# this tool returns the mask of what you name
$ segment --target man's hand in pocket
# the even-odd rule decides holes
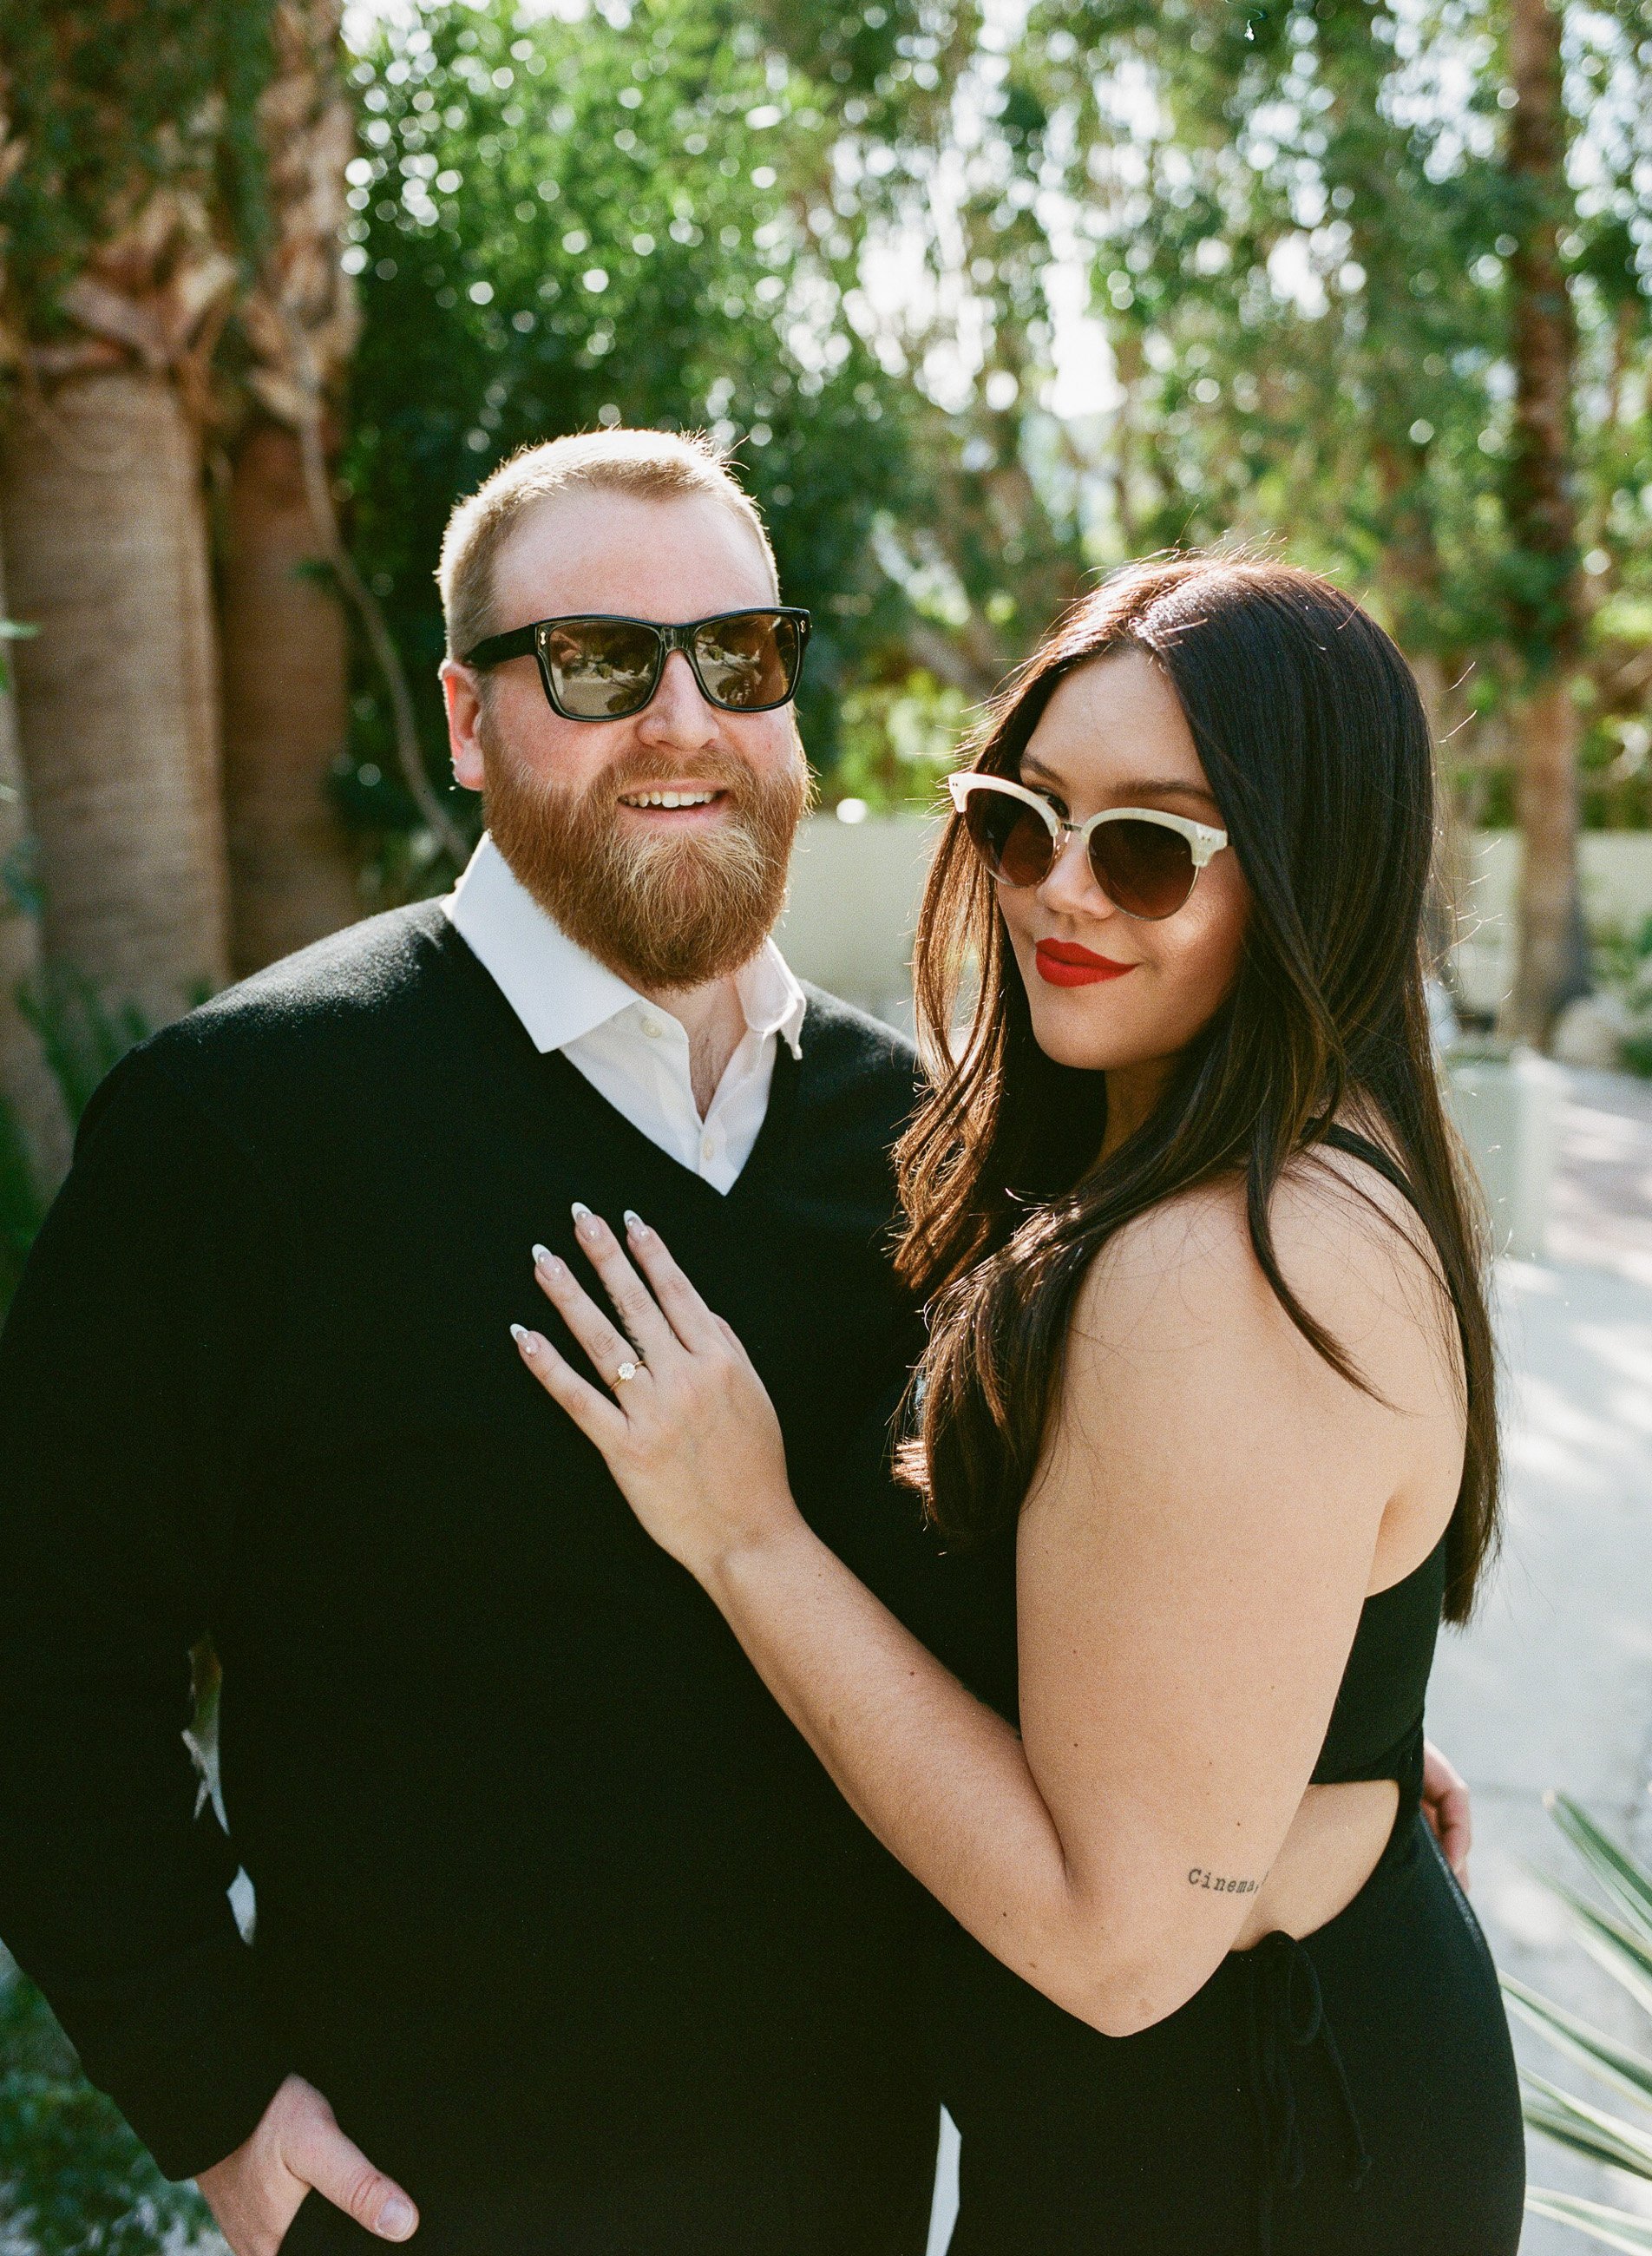
[[[279,2087],[252,2135],[223,2161],[200,2175],[197,2182],[235,2256],[275,2256],[302,2202],[312,2189],[378,2236],[392,2242],[406,2240],[420,2221],[413,2203],[396,2183],[376,2168],[342,2133],[325,2097],[305,2079],[291,2074]]]

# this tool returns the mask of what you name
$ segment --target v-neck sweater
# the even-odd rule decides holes
[[[285,2072],[308,2076],[360,2145],[407,2180],[523,2169],[584,2185],[640,2151],[689,2182],[777,2169],[830,2204],[830,2180],[907,2167],[913,2125],[934,2139],[912,2026],[912,1886],[851,1814],[694,1582],[642,1533],[597,1455],[520,1364],[510,1322],[555,1322],[531,1275],[536,1239],[576,1261],[569,1205],[641,1212],[745,1343],[777,1405],[794,1491],[811,1522],[897,1611],[925,1555],[914,1507],[887,1478],[887,1420],[917,1343],[914,1314],[892,1280],[890,1146],[914,1098],[914,1054],[886,1027],[810,989],[799,1060],[780,1049],[762,1132],[726,1195],[676,1164],[557,1054],[542,1054],[437,906],[378,916],[234,988],[130,1053],[96,1093],[0,1344],[0,1778],[6,1811],[0,1932],[169,2175],[201,2170],[245,2138]],[[229,1840],[199,1797],[187,1745],[190,1646],[209,1635],[223,1667],[218,1739]],[[223,1890],[239,1864],[257,1891],[256,1939],[242,1942]]]

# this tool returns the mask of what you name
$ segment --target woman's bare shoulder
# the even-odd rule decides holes
[[[1115,1232],[1091,1265],[1075,1308],[1074,1341],[1092,1343],[1132,1361],[1217,1347],[1229,1354],[1250,1345],[1276,1352],[1314,1354],[1277,1300],[1253,1244],[1246,1182],[1237,1173],[1193,1186],[1159,1202]],[[1434,1248],[1415,1210],[1401,1189],[1366,1161],[1335,1148],[1319,1146],[1290,1160],[1268,1196],[1269,1230],[1280,1275],[1304,1310],[1355,1355],[1411,1357],[1423,1335],[1431,1354],[1449,1341],[1450,1308]]]

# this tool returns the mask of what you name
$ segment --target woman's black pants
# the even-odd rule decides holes
[[[1228,1957],[1200,1992],[1166,2020],[1135,2035],[1112,2040],[1062,2012],[950,1926],[936,1953],[935,2014],[944,2090],[962,2134],[961,2209],[950,2256],[1512,2256],[1519,2243],[1524,2187],[1523,2143],[1514,2062],[1494,1970],[1480,1928],[1421,1815],[1400,1820],[1377,1870],[1343,1912],[1300,1942],[1280,1933]]]

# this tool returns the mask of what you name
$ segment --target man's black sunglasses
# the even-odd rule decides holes
[[[795,692],[811,622],[805,609],[777,607],[732,611],[673,625],[611,615],[576,615],[544,619],[485,639],[463,655],[463,664],[484,669],[526,653],[535,655],[547,699],[558,715],[575,721],[608,721],[639,712],[653,697],[671,651],[684,652],[705,700],[720,710],[745,713],[769,710],[790,701]]]

